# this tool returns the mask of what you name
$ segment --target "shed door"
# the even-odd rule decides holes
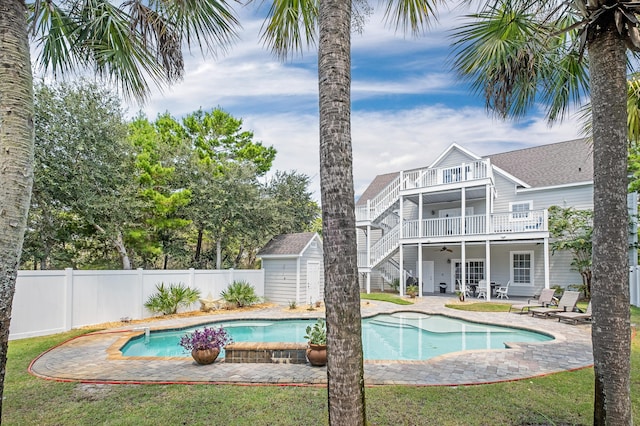
[[[319,292],[320,286],[320,262],[312,262],[308,261],[307,264],[307,296],[309,303],[313,303],[320,300],[320,296]]]

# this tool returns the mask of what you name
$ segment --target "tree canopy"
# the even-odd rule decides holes
[[[309,177],[295,172],[276,171],[270,179],[263,176],[269,172],[276,153],[275,149],[254,141],[253,133],[242,129],[242,122],[219,108],[208,111],[199,110],[179,120],[167,113],[159,115],[153,123],[143,116],[126,121],[117,95],[92,83],[54,85],[39,85],[36,91],[36,176],[23,257],[24,266],[36,268],[168,268],[255,267],[257,251],[276,234],[311,230],[319,214],[319,208],[308,189]]]

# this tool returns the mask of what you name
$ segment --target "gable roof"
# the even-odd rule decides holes
[[[292,256],[298,256],[302,255],[310,243],[315,239],[321,244],[322,243],[317,233],[313,232],[304,233],[282,234],[274,237],[258,252],[257,257],[262,257],[277,256],[281,257]]]
[[[593,181],[593,165],[592,146],[588,139],[577,139],[568,141],[549,144],[486,156],[491,159],[491,164],[501,169],[533,187],[543,187]]]

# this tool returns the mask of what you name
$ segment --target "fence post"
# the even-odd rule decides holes
[[[65,318],[64,327],[65,331],[70,331],[73,327],[73,308],[74,310],[73,301],[73,268],[65,268],[64,283],[65,305]]]
[[[636,306],[640,306],[640,276],[639,271],[640,267],[636,266],[631,266],[629,276],[630,298],[630,304]]]

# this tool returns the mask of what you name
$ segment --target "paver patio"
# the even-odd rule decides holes
[[[451,353],[423,361],[365,361],[365,385],[460,385],[489,383],[522,379],[592,366],[593,362],[590,328],[589,324],[573,325],[561,323],[554,319],[543,319],[512,313],[467,312],[447,308],[443,305],[451,299],[443,297],[425,296],[409,307],[377,301],[363,302],[362,316],[403,311],[414,311],[429,314],[441,314],[472,321],[524,328],[553,335],[556,340],[538,343],[517,344],[508,349],[479,350]],[[89,334],[70,340],[44,353],[31,364],[30,372],[39,377],[56,380],[92,383],[207,383],[318,385],[326,384],[326,368],[295,364],[235,364],[220,362],[207,366],[199,366],[190,358],[156,358],[142,359],[114,356],[114,349],[124,337],[140,333],[130,327]],[[148,326],[152,328],[182,327],[214,321],[237,319],[256,319],[307,318],[319,316],[317,312],[291,314],[283,307],[272,307],[248,312],[211,315],[135,324],[135,328]]]

